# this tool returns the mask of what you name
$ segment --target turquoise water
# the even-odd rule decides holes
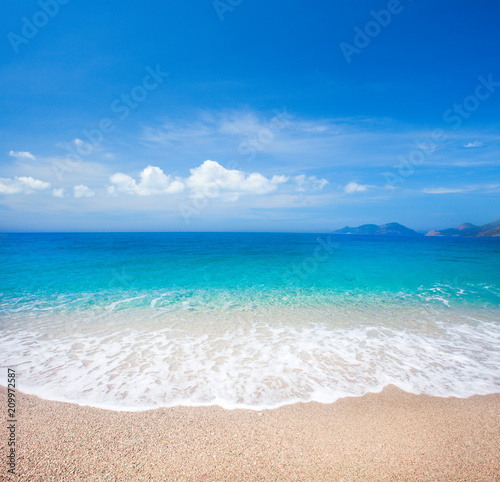
[[[482,306],[500,306],[500,243],[495,239],[423,238],[396,238],[364,237],[305,234],[203,233],[92,234],[23,234],[6,236],[0,246],[0,258],[4,275],[0,284],[3,303],[16,303],[19,308],[28,300],[41,304],[56,306],[62,298],[71,301],[82,298],[75,306],[97,305],[126,296],[146,294],[145,299],[135,305],[148,304],[151,293],[170,291],[172,304],[187,302],[194,308],[206,305],[236,304],[267,305],[295,304],[355,299],[381,303],[429,296],[456,304],[464,303]]]
[[[113,408],[140,409],[157,406],[217,404],[231,407],[261,408],[308,400],[331,402],[341,396],[362,394],[392,383],[412,392],[462,396],[499,391],[500,383],[500,240],[484,238],[368,237],[317,234],[222,233],[89,233],[85,234],[6,234],[0,240],[1,281],[0,316],[2,366],[19,366],[25,390],[51,398]]]

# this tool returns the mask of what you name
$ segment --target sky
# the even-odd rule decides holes
[[[457,226],[466,221],[481,225],[500,218],[500,5],[492,1],[431,0],[187,0],[113,1],[76,0],[4,1],[0,24],[0,230],[8,232],[87,231],[239,231],[328,232],[345,226],[399,222],[420,232]]]

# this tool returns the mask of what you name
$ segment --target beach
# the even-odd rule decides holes
[[[4,2],[1,69],[0,186],[0,482],[156,481],[459,482],[500,481],[500,150],[498,49],[500,4],[490,2],[420,2],[409,0],[340,2],[209,0],[166,2],[37,0]]]
[[[498,243],[477,239],[347,237],[331,235],[254,233],[89,233],[9,235],[0,247],[5,275],[0,282],[0,352],[3,356],[0,384],[15,383],[16,396],[7,401],[5,387],[0,392],[5,415],[16,419],[1,437],[2,476],[6,476],[10,437],[15,433],[15,469],[20,481],[335,481],[471,481],[500,480],[500,299]]]
[[[299,403],[271,410],[226,410],[217,406],[201,407],[176,407],[136,412],[114,411],[45,400],[17,392],[18,419],[16,472],[20,481],[50,480],[123,481],[128,480],[147,481],[245,481],[249,480],[304,481],[399,480],[442,481],[500,481],[500,393],[466,398],[445,398],[410,394],[389,385],[381,393],[340,399],[333,404]],[[6,389],[1,387],[2,406],[6,405]],[[4,436],[2,440],[2,462],[6,461]]]

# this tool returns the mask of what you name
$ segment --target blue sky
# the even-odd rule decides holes
[[[108,1],[48,0],[20,2],[5,0],[0,26],[0,228],[5,231],[254,231],[326,232],[348,225],[397,221],[418,230],[440,229],[468,222],[482,224],[500,218],[500,137],[499,133],[500,77],[500,6],[490,1],[280,1],[276,0]]]

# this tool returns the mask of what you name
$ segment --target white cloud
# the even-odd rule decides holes
[[[364,185],[356,183],[358,182],[353,181],[351,182],[350,182],[344,187],[344,191],[349,194],[366,191],[370,186],[368,185]]]
[[[459,188],[449,188],[445,187],[431,188],[423,188],[422,192],[430,194],[449,194],[458,193],[481,192],[497,192],[500,187],[500,184],[496,183],[497,184],[479,184],[463,186]]]
[[[236,201],[243,195],[265,195],[276,191],[280,185],[293,181],[296,191],[314,191],[321,190],[328,182],[324,179],[318,179],[314,176],[307,177],[303,175],[292,178],[284,175],[274,175],[269,178],[258,172],[248,173],[235,169],[227,169],[215,161],[207,160],[199,166],[191,169],[188,177],[173,177],[164,173],[159,167],[149,166],[140,173],[138,181],[125,173],[115,173],[110,178],[111,185],[107,187],[107,192],[112,195],[125,194],[147,196],[158,194],[177,194],[187,190],[190,198],[219,198],[225,201]]]
[[[170,117],[144,128],[142,136],[153,156],[161,156],[167,144],[171,156],[185,162],[197,157],[200,152],[211,152],[216,159],[233,159],[237,161],[258,160],[253,169],[262,172],[262,165],[287,165],[297,173],[304,165],[304,156],[308,157],[308,169],[331,170],[333,166],[344,166],[355,167],[377,166],[382,169],[393,168],[393,160],[401,156],[412,155],[416,148],[425,155],[424,164],[432,158],[433,166],[498,165],[498,154],[493,148],[485,149],[498,143],[498,135],[474,130],[462,130],[458,133],[447,133],[446,139],[438,138],[434,131],[427,128],[410,129],[389,118],[361,118],[357,117],[337,118],[307,118],[284,111],[262,112],[242,108],[231,110],[214,110],[193,112],[183,119]],[[473,153],[474,159],[467,158]],[[385,143],[379,142],[383,136]]]
[[[13,151],[11,150],[8,155],[17,159],[26,159],[35,160],[35,156],[30,153],[31,152],[23,151]]]
[[[296,184],[296,191],[301,192],[312,190],[320,190],[329,183],[326,179],[318,179],[314,176],[307,176],[302,174],[294,177],[294,180]]]
[[[167,175],[158,167],[152,166],[148,166],[139,174],[140,180],[138,183],[132,177],[122,173],[113,174],[110,179],[112,185],[107,188],[109,194],[117,194],[119,193],[134,194],[142,196],[147,196],[155,194],[174,194],[184,191],[184,185],[181,181],[172,179],[171,175]]]
[[[49,188],[50,188],[50,183],[39,180],[32,177],[16,177],[16,179],[22,183],[24,185],[30,190],[45,190]]]
[[[0,179],[0,194],[16,194],[22,192],[22,184],[11,179],[1,178]]]
[[[32,177],[15,177],[14,179],[6,178],[0,178],[0,194],[17,194],[19,193],[30,194],[37,191],[42,191],[46,190],[50,188],[50,183],[39,180]]]
[[[84,185],[78,185],[73,187],[73,191],[74,195],[75,198],[90,197],[91,197],[95,196],[95,192],[91,190],[90,189],[90,188]]]
[[[62,198],[64,197],[64,189],[62,188],[54,188],[52,191],[52,195],[55,197]]]
[[[278,185],[288,180],[287,176],[274,176],[271,180],[259,173],[252,173],[247,175],[243,171],[226,169],[215,161],[207,160],[200,166],[190,170],[191,174],[185,181],[191,192],[192,197],[220,197],[226,200],[236,200],[243,194],[261,195],[270,193],[276,190]]]
[[[162,123],[144,127],[142,138],[152,150],[161,153],[160,146],[168,145],[171,153],[178,157],[199,155],[200,152],[217,152],[221,158],[234,159],[238,160],[260,158],[266,165],[270,157],[295,168],[303,166],[304,155],[308,156],[309,168],[331,167],[332,163],[339,165],[366,162],[378,162],[382,159],[385,164],[395,153],[399,153],[407,146],[399,133],[395,141],[387,143],[388,148],[381,152],[380,145],[380,131],[387,135],[387,120],[348,118],[307,118],[297,116],[281,107],[272,111],[261,112],[244,109],[196,112],[188,120],[171,118],[163,119]],[[407,143],[413,142],[415,134],[409,133]]]
[[[423,188],[422,192],[430,194],[442,194],[457,193],[461,193],[469,191],[471,189],[467,189],[451,188],[440,187],[438,188]]]
[[[289,179],[289,177],[284,175],[274,175],[272,179],[271,178],[271,182],[278,184],[282,183],[286,183]]]

